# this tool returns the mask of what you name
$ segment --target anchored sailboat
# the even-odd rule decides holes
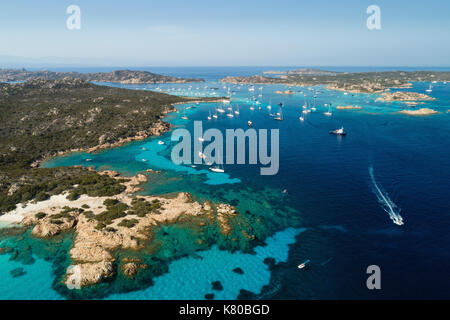
[[[213,172],[218,173],[223,173],[224,171],[223,164],[222,166],[219,162],[217,165],[217,166],[212,167],[208,168]],[[218,155],[218,159],[220,159],[220,155],[218,152],[217,157]]]
[[[331,102],[328,106],[328,111],[323,114],[327,116],[332,116],[331,107]]]
[[[278,121],[282,121],[284,120],[283,117],[282,113],[282,109],[280,106],[279,111],[277,114],[277,117],[273,118]]]

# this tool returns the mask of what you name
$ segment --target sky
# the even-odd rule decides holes
[[[109,66],[450,66],[450,1],[444,0],[262,0],[131,0],[127,1],[113,0],[70,0],[0,1],[0,66],[37,64],[42,63],[60,65],[67,64]],[[369,30],[365,24],[369,16],[366,11],[369,5],[378,5],[381,10],[381,30]],[[65,24],[69,16],[65,11],[69,5],[78,5],[81,10],[81,29],[69,30]]]

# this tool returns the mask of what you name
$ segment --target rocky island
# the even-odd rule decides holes
[[[398,91],[396,92],[386,92],[381,94],[381,97],[376,99],[376,101],[388,102],[399,101],[406,101],[411,102],[420,101],[432,101],[436,99],[427,95],[414,92],[408,92]]]
[[[29,71],[25,69],[0,69],[0,82],[6,82],[27,81],[39,79],[48,80],[60,80],[66,78],[73,78],[97,82],[106,82],[128,84],[150,84],[175,83],[204,82],[204,79],[190,78],[183,78],[161,75],[145,71],[123,70],[118,70],[110,72],[83,73],[77,72],[56,72],[44,70],[45,71]]]
[[[420,108],[422,109],[414,110],[403,110],[398,112],[401,114],[403,114],[415,116],[422,116],[427,115],[438,114],[439,112],[435,110],[428,108]]]
[[[418,71],[411,72],[401,71],[375,72],[359,72],[355,73],[345,72],[333,72],[321,70],[307,69],[302,69],[284,72],[275,77],[271,77],[264,75],[260,75],[241,77],[227,77],[221,80],[223,82],[237,84],[283,84],[289,86],[308,86],[325,85],[328,89],[356,93],[382,93],[391,88],[406,88],[410,87],[412,82],[450,81],[450,72]]]
[[[360,110],[363,108],[360,106],[355,106],[350,105],[346,106],[337,106],[336,109],[341,110]]]

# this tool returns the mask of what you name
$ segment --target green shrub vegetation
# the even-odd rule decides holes
[[[108,199],[104,201],[104,205],[106,206],[106,210],[99,214],[95,216],[95,219],[101,223],[105,225],[109,225],[110,224],[116,219],[124,217],[127,215],[126,211],[128,210],[128,206],[125,204],[116,200],[112,199]]]
[[[53,81],[35,80],[17,84],[0,83],[0,170],[0,214],[13,210],[18,203],[31,200],[42,201],[53,195],[67,191],[69,199],[73,200],[84,194],[91,196],[112,196],[121,192],[126,188],[117,180],[80,167],[42,168],[31,168],[31,164],[45,156],[52,155],[60,151],[93,147],[100,143],[115,142],[122,138],[135,136],[137,132],[148,130],[155,122],[160,121],[162,113],[169,109],[170,105],[176,102],[184,102],[190,99],[147,91],[129,90],[97,85],[77,79],[66,79]]]
[[[143,217],[148,214],[150,213],[154,213],[158,214],[161,207],[161,202],[157,199],[152,200],[152,202],[149,202],[142,198],[133,198],[131,205],[131,209],[128,212],[129,215],[136,215],[139,217]]]
[[[35,214],[35,217],[38,219],[42,219],[46,217],[48,215],[42,212],[38,212],[40,213]]]
[[[136,219],[123,219],[118,225],[118,226],[130,228],[134,227],[139,221]]]

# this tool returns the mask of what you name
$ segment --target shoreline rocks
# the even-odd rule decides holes
[[[403,114],[415,116],[420,116],[437,114],[439,113],[438,111],[428,108],[420,108],[422,109],[414,110],[403,110],[398,112],[398,113]]]
[[[354,109],[355,110],[359,110],[363,108],[360,106],[354,106],[350,105],[348,106],[337,106],[336,109],[341,110],[350,110]]]

